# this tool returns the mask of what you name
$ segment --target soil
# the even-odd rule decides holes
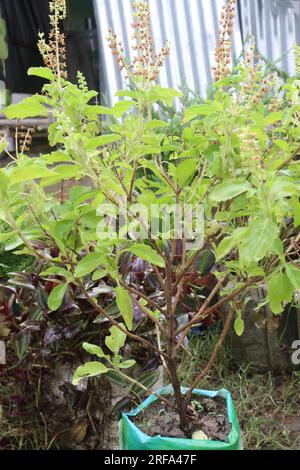
[[[204,432],[210,440],[226,442],[232,426],[228,420],[226,402],[222,397],[211,398],[195,396],[192,399],[192,405],[188,406],[189,419],[191,430],[191,435],[195,432],[200,430]],[[186,439],[186,435],[180,428],[179,416],[177,412],[158,401],[157,401],[133,418],[130,419],[139,427],[139,429],[149,436],[153,437],[159,435],[163,437],[178,438],[182,438]],[[175,403],[174,399],[169,399]]]

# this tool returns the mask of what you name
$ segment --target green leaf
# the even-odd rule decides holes
[[[234,325],[234,329],[238,337],[242,336],[245,330],[245,326],[244,321],[241,317],[241,315],[238,315],[235,321]]]
[[[109,370],[105,365],[99,362],[89,362],[79,367],[78,367],[74,374],[72,383],[73,385],[77,385],[80,381],[86,378],[91,377],[99,376],[99,375],[107,373]]]
[[[79,278],[81,278],[87,275],[97,269],[103,260],[103,254],[94,253],[90,253],[81,260],[80,261],[77,266],[75,270],[75,275]]]
[[[31,67],[27,72],[29,76],[34,76],[46,79],[52,82],[53,81],[55,80],[55,76],[51,69],[50,69],[47,67]]]
[[[170,88],[163,88],[158,85],[156,86],[155,86],[150,90],[148,94],[150,101],[154,102],[161,101],[165,102],[168,106],[172,106],[175,97],[182,97],[182,93],[174,89]]]
[[[259,217],[252,220],[243,235],[239,249],[240,256],[243,263],[248,264],[259,261],[270,252],[274,244],[274,242],[279,232],[278,226],[271,220],[266,217],[264,219]]]
[[[282,241],[277,237],[276,237],[273,243],[271,250],[273,252],[279,256],[279,258],[283,258],[284,254],[284,245]]]
[[[93,114],[107,115],[111,115],[112,113],[112,109],[110,108],[98,105],[94,105],[90,108],[92,108]]]
[[[176,171],[177,180],[180,187],[183,188],[188,184],[191,179],[195,174],[197,168],[197,164],[195,160],[191,159],[188,159],[183,161],[177,166]]]
[[[243,180],[229,180],[218,185],[211,191],[210,195],[210,199],[215,202],[224,202],[232,199],[242,194],[251,189],[251,184]]]
[[[126,369],[130,368],[137,363],[136,362],[135,360],[128,360],[126,361],[125,361],[121,363],[119,363],[118,367],[122,369]]]
[[[134,106],[136,106],[136,102],[135,102],[131,100],[122,100],[115,104],[113,108],[112,109],[112,113],[117,119],[122,117],[126,112]]]
[[[298,197],[294,196],[291,201],[294,214],[294,226],[295,228],[299,226],[300,224],[300,202]]]
[[[31,339],[32,333],[30,329],[25,329],[18,334],[13,336],[11,340],[11,343],[20,362],[26,357],[29,351],[29,347]]]
[[[266,117],[265,121],[267,125],[268,126],[273,124],[277,122],[282,120],[283,116],[283,112],[282,111],[280,112],[274,112],[270,114]]]
[[[95,355],[100,358],[107,358],[108,356],[103,352],[102,348],[96,345],[84,342],[82,346],[85,351],[92,355]]]
[[[163,268],[165,267],[165,262],[163,258],[152,248],[150,246],[141,244],[138,244],[130,248],[126,251],[129,251],[136,256],[152,264],[160,267]]]
[[[4,138],[0,138],[0,153],[1,155],[3,151],[7,148],[8,144],[7,140]]]
[[[55,172],[50,170],[45,166],[43,166],[37,163],[32,162],[31,165],[25,166],[18,166],[14,167],[10,175],[11,183],[14,184],[22,182],[31,181],[37,179],[43,178],[47,178],[55,176]]]
[[[160,375],[160,371],[153,371],[151,372],[145,372],[138,376],[137,378],[138,382],[145,386],[147,388],[151,390],[152,387],[156,384],[158,380]],[[133,394],[141,397],[145,395],[145,390],[141,388],[138,384],[134,384],[130,389]]]
[[[38,101],[38,95],[34,95],[34,96],[26,98],[21,102],[17,104],[9,106],[2,111],[8,119],[21,119],[33,117],[48,116],[49,110]]]
[[[120,387],[127,387],[128,383],[128,380],[124,378],[124,377],[120,375],[119,371],[111,369],[107,374],[107,379],[114,384]]]
[[[53,275],[65,277],[67,280],[71,282],[73,280],[73,276],[72,273],[61,267],[59,267],[53,266],[55,267],[51,267],[41,273],[40,276],[49,276]]]
[[[6,198],[9,184],[9,179],[5,172],[2,170],[0,170],[0,194],[1,198]]]
[[[274,140],[274,145],[279,148],[283,151],[285,152],[287,151],[289,147],[287,142],[283,140],[278,139],[280,140]]]
[[[170,123],[159,120],[154,119],[156,120],[147,121],[144,126],[146,130],[152,130],[154,129],[168,127]]]
[[[66,293],[68,286],[67,284],[63,284],[56,286],[51,292],[48,299],[48,306],[51,311],[57,311],[61,305],[64,297]]]
[[[232,236],[231,236],[223,239],[217,247],[216,252],[217,261],[224,257],[228,255],[233,249],[237,244],[236,239]]]
[[[292,301],[293,295],[293,286],[290,280],[286,274],[280,272],[273,275],[268,283],[268,294],[271,311],[275,314],[279,314],[283,312],[284,308],[283,303],[287,302],[288,303]]]
[[[116,297],[116,302],[119,309],[121,313],[127,327],[130,332],[133,328],[133,302],[128,292],[122,287],[118,287],[115,289]]]
[[[206,116],[215,112],[215,107],[212,105],[207,104],[203,104],[201,105],[196,105],[189,108],[185,111],[184,116],[184,121],[182,122],[186,123],[190,121],[199,116]]]
[[[88,144],[87,145],[87,149],[96,149],[99,147],[111,144],[121,139],[121,136],[117,134],[108,134],[100,136],[99,136],[89,140]]]
[[[129,97],[135,100],[138,100],[140,93],[136,91],[128,90],[120,90],[115,93],[115,96],[120,97]]]
[[[293,183],[288,181],[276,181],[272,186],[270,191],[269,194],[270,199],[272,203],[278,200],[295,195],[299,194],[299,190],[296,184]]]
[[[62,151],[58,150],[59,151],[55,151],[49,154],[44,155],[41,157],[43,162],[44,162],[47,164],[51,164],[69,162],[73,162],[72,158],[69,155]]]
[[[121,331],[118,327],[114,325],[110,329],[110,336],[106,336],[105,341],[106,346],[115,354],[117,354],[122,347],[124,346],[126,339],[126,334]],[[120,326],[125,326],[122,324],[120,324]]]
[[[74,164],[67,164],[57,165],[55,168],[55,173],[53,173],[53,177],[54,181],[56,179],[60,181],[63,180],[69,180],[69,179],[78,177],[82,176],[82,172],[83,170],[81,165],[73,163]]]
[[[293,286],[295,290],[300,292],[300,268],[297,267],[291,263],[290,263],[285,266],[286,272],[287,275]]]
[[[95,271],[92,277],[93,282],[94,281],[97,281],[104,278],[106,275],[107,277],[108,272],[106,270],[102,269],[99,269]]]

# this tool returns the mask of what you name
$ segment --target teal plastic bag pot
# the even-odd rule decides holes
[[[230,392],[224,389],[215,392],[202,390],[194,390],[194,394],[212,398],[219,397],[223,397],[226,401],[228,418],[232,426],[227,442],[213,441],[206,441],[177,438],[170,438],[159,436],[151,437],[142,432],[132,421],[131,417],[136,416],[158,399],[156,396],[152,395],[146,399],[143,403],[132,412],[122,414],[120,425],[120,432],[121,448],[124,450],[191,450],[195,451],[208,450],[239,450],[240,442],[240,432],[237,419],[233,401]],[[156,392],[159,395],[170,395],[174,392],[172,386],[167,386]],[[181,392],[185,393],[189,390],[183,387]]]

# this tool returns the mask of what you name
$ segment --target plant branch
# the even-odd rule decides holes
[[[198,312],[194,317],[192,321],[198,322],[197,321],[197,319],[200,319],[203,313],[213,298],[219,291],[228,278],[228,276],[225,276],[219,280],[217,284],[206,299],[205,301]],[[180,329],[184,328],[184,330],[180,332],[180,330],[176,333],[177,335],[182,334],[182,336],[176,347],[177,349],[181,346],[183,342],[185,337],[186,337],[190,330],[190,328],[183,327]]]
[[[125,379],[138,386],[148,393],[155,396],[157,398],[165,404],[173,409],[175,408],[173,404],[167,399],[165,397],[158,394],[154,391],[148,388],[141,383],[126,374],[122,372],[117,368],[109,361],[112,366],[116,372],[117,372]]]
[[[278,171],[282,170],[284,168],[287,166],[299,155],[300,151],[300,146],[299,146],[290,157],[289,157],[278,167]]]
[[[196,389],[201,380],[204,378],[211,369],[215,362],[218,354],[221,348],[228,333],[233,319],[234,313],[234,309],[232,308],[229,313],[227,317],[221,334],[207,365],[196,377],[187,393],[186,399],[188,403],[191,399],[194,389]]]
[[[128,337],[137,342],[138,342],[148,349],[152,349],[160,355],[164,355],[164,357],[168,357],[160,351],[150,342],[141,337],[134,334],[130,332],[123,327],[106,312],[89,294],[82,283],[78,278],[76,281],[81,290],[85,297],[92,307],[107,319],[112,325],[117,327],[121,331]]]
[[[243,286],[237,289],[227,296],[222,299],[212,306],[203,311],[200,319],[197,314],[188,324],[181,327],[176,333],[178,335],[184,332],[189,329],[196,323],[201,319],[202,320],[205,318],[215,310],[222,306],[225,303],[230,301],[234,299],[242,293],[249,287],[264,279],[265,278],[257,277],[256,278],[252,278],[247,281]]]

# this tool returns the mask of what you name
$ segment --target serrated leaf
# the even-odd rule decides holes
[[[270,199],[272,203],[280,199],[287,198],[285,197],[290,197],[293,195],[299,195],[299,189],[296,184],[293,183],[288,181],[276,181],[272,186],[270,191],[269,194]]]
[[[112,109],[104,106],[97,105],[93,105],[92,108],[93,113],[96,114],[107,115],[111,115],[112,113]]]
[[[120,97],[129,97],[136,100],[139,98],[139,92],[135,91],[127,90],[120,90],[115,93],[115,96]]]
[[[11,105],[6,108],[2,111],[8,119],[22,119],[26,118],[35,117],[48,116],[49,110],[38,101],[38,95],[26,98],[18,104]]]
[[[112,109],[112,114],[118,119],[122,117],[126,112],[134,106],[136,106],[136,102],[127,100],[122,100],[115,104],[113,108]]]
[[[152,121],[147,121],[144,126],[146,130],[152,130],[154,129],[168,127],[170,123],[159,120],[150,120]]]
[[[165,262],[163,258],[152,248],[150,246],[141,244],[138,244],[133,247],[128,249],[127,251],[129,251],[136,256],[154,265],[164,268],[165,266]]]
[[[59,181],[64,180],[68,180],[72,178],[77,178],[82,176],[82,170],[83,170],[81,165],[73,163],[74,164],[67,164],[57,165],[55,168],[55,173],[53,173],[53,179],[49,174],[50,178],[54,181],[57,180]]]
[[[7,196],[7,193],[10,179],[9,181],[9,179],[5,172],[2,170],[0,170],[0,194],[1,198],[3,198]]]
[[[178,183],[178,185],[182,188],[184,188],[195,174],[197,168],[197,164],[195,160],[191,159],[189,159],[182,161],[176,168],[176,175]]]
[[[149,93],[149,98],[154,102],[161,101],[165,102],[170,106],[172,106],[174,99],[174,98],[182,96],[182,93],[174,89],[170,88],[164,88],[157,85],[152,88]]]
[[[300,268],[297,267],[291,263],[290,263],[285,266],[286,272],[287,275],[295,290],[299,292],[300,292]]]
[[[99,362],[89,362],[79,367],[78,367],[73,377],[73,382],[72,380],[73,385],[77,385],[80,381],[86,378],[93,377],[103,374],[108,372],[109,370],[105,365]]]
[[[279,314],[283,312],[284,308],[284,303],[292,302],[293,294],[293,286],[287,275],[283,273],[279,272],[279,273],[274,274],[271,278],[268,283],[268,296],[271,310],[275,314]]]
[[[279,112],[274,112],[268,115],[265,119],[266,125],[268,126],[273,124],[277,122],[282,120],[283,116],[283,112],[281,111]]]
[[[53,275],[65,277],[68,281],[72,281],[73,280],[73,276],[72,273],[63,268],[54,266],[56,267],[51,267],[41,273],[40,276],[49,276]]]
[[[228,180],[216,186],[211,192],[209,197],[211,201],[218,202],[224,202],[232,199],[242,194],[251,189],[251,184],[243,180]]]
[[[89,140],[89,141],[86,147],[88,149],[96,149],[102,146],[108,145],[115,142],[120,140],[121,136],[118,134],[107,134],[105,135],[99,136]]]
[[[228,255],[233,249],[236,245],[237,244],[235,239],[233,239],[235,238],[231,236],[223,239],[217,247],[216,252],[217,261],[224,257]]]
[[[183,123],[186,123],[190,121],[199,116],[206,116],[215,112],[215,110],[214,106],[207,104],[203,104],[201,105],[196,105],[189,108],[185,111]]]
[[[3,151],[7,148],[8,144],[7,140],[4,138],[0,138],[0,153],[1,155]]]
[[[45,162],[47,164],[53,164],[58,163],[71,162],[73,161],[71,157],[67,154],[65,152],[61,151],[57,150],[59,151],[55,151],[49,154],[44,155],[41,157],[44,163]]]
[[[46,79],[50,81],[54,81],[55,80],[55,76],[51,69],[50,69],[47,67],[31,67],[27,72],[29,76],[34,76]]]
[[[279,148],[283,151],[287,151],[289,147],[287,142],[283,140],[279,140],[281,139],[278,140],[274,140],[274,145]]]
[[[294,226],[295,228],[299,226],[300,224],[300,202],[298,197],[294,196],[291,201],[294,214]]]
[[[46,167],[33,162],[30,166],[24,167],[26,166],[16,166],[12,171],[10,177],[11,183],[14,184],[21,182],[31,181],[35,179],[48,178],[56,175],[55,171],[52,171]]]
[[[116,297],[116,302],[118,307],[127,327],[130,332],[133,328],[133,302],[128,292],[122,287],[118,287],[115,289]]]
[[[250,264],[253,262],[257,262],[264,258],[272,248],[279,232],[278,226],[271,220],[267,218],[256,218],[251,221],[248,227],[244,232],[239,249],[240,256],[243,263]]]
[[[93,281],[97,281],[103,279],[106,275],[107,277],[108,272],[106,270],[102,269],[97,269],[93,274],[92,279]]]
[[[51,311],[57,311],[61,305],[64,297],[66,293],[68,286],[67,284],[63,284],[56,286],[51,292],[48,299],[48,306]]]
[[[80,261],[77,266],[75,270],[75,275],[79,278],[81,278],[96,270],[99,266],[100,265],[102,260],[103,260],[103,254],[94,253],[90,253],[81,260]]]

